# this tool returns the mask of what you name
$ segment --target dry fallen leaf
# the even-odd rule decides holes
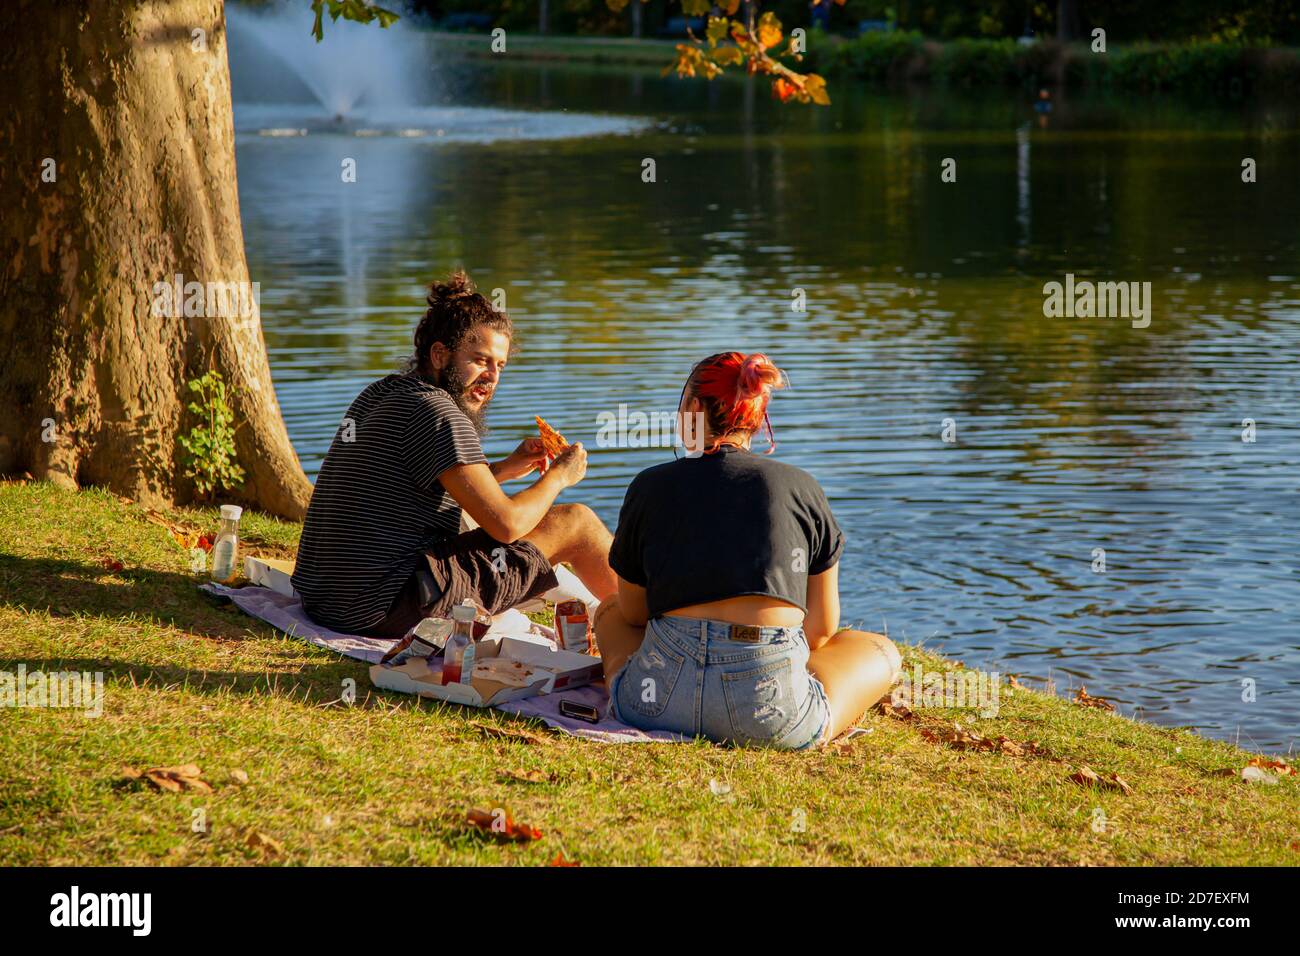
[[[1284,760],[1259,756],[1250,759],[1244,768],[1219,768],[1209,772],[1214,776],[1240,778],[1250,782],[1277,783],[1277,777],[1295,775],[1295,769]]]
[[[249,782],[249,776],[243,769],[235,769],[230,772],[231,780],[238,785],[247,785]]]
[[[1100,783],[1100,777],[1088,767],[1084,766],[1077,772],[1069,777],[1070,780],[1085,786],[1093,786]]]
[[[1022,745],[1003,736],[999,736],[995,743],[1000,752],[1013,756],[1025,756],[1025,749]]]
[[[1081,686],[1072,702],[1082,706],[1093,707],[1111,712],[1115,711],[1115,705],[1105,698],[1092,696],[1087,693],[1086,687],[1081,685]]]
[[[486,811],[475,808],[468,811],[466,821],[486,832],[504,840],[516,842],[527,842],[541,838],[543,834],[541,830],[526,824],[514,821],[509,811],[501,808],[495,811]]]
[[[903,704],[894,704],[887,700],[883,700],[875,706],[875,710],[882,715],[906,721],[916,717],[909,707]]]
[[[1133,793],[1133,788],[1116,774],[1112,773],[1105,777],[1100,776],[1085,765],[1081,767],[1079,771],[1069,777],[1070,780],[1083,786],[1122,791],[1125,795]]]
[[[283,845],[278,841],[258,831],[249,831],[244,844],[265,856],[269,857],[282,855],[284,851]]]
[[[944,744],[958,750],[972,750],[980,752],[996,752],[1018,757],[1033,756],[1045,756],[1048,752],[1035,742],[1018,742],[1004,736],[990,738],[973,731],[963,729],[960,724],[954,724],[953,728],[941,728],[937,730],[929,728],[922,728],[921,733],[924,738],[932,742]]]
[[[577,867],[581,866],[580,862],[567,860],[564,855],[560,850],[548,865],[552,867]]]
[[[123,776],[130,780],[143,780],[159,791],[176,792],[193,791],[207,793],[212,792],[212,787],[205,781],[201,779],[201,772],[198,766],[193,763],[179,766],[151,768],[141,771],[128,766],[123,768]]]
[[[211,536],[199,529],[170,521],[157,511],[150,508],[145,514],[146,520],[167,529],[178,545],[187,550],[198,547],[210,552],[213,543]]]
[[[1253,757],[1247,764],[1248,767],[1256,767],[1276,774],[1280,776],[1286,776],[1295,774],[1295,769],[1288,764],[1283,760],[1264,757]]]

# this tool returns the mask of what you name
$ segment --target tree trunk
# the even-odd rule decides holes
[[[249,283],[236,188],[233,119],[222,0],[5,0],[0,5],[0,33],[7,38],[0,60],[0,96],[7,100],[0,115],[0,208],[0,473],[28,472],[68,486],[99,485],[151,505],[192,499],[192,484],[184,478],[177,436],[196,422],[187,409],[186,382],[213,367],[226,379],[237,424],[236,447],[247,482],[233,497],[286,517],[302,517],[312,491],[289,441],[273,388],[257,306],[235,320],[205,307],[201,315],[174,318],[157,308],[159,285],[179,274],[185,283]]]
[[[1073,42],[1079,39],[1082,33],[1080,23],[1080,0],[1058,0],[1057,11],[1057,38],[1059,42],[1066,43]]]

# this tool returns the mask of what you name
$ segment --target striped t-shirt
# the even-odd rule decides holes
[[[304,524],[292,581],[311,619],[337,631],[356,632],[378,625],[417,566],[420,553],[460,531],[461,508],[439,483],[439,475],[450,466],[486,462],[479,437],[470,421],[445,391],[414,376],[393,374],[371,384],[352,402],[321,466]]]

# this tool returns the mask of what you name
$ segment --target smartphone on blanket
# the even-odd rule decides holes
[[[564,699],[560,699],[558,708],[561,715],[595,724],[599,722],[599,714],[596,708],[591,706]]]

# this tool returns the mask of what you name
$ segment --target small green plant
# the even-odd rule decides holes
[[[216,490],[234,488],[243,485],[245,473],[236,461],[234,414],[226,399],[226,386],[219,372],[213,370],[187,383],[188,389],[195,394],[196,400],[189,403],[187,409],[199,419],[199,424],[177,439],[185,452],[185,477],[192,479],[200,498],[210,498]]]

